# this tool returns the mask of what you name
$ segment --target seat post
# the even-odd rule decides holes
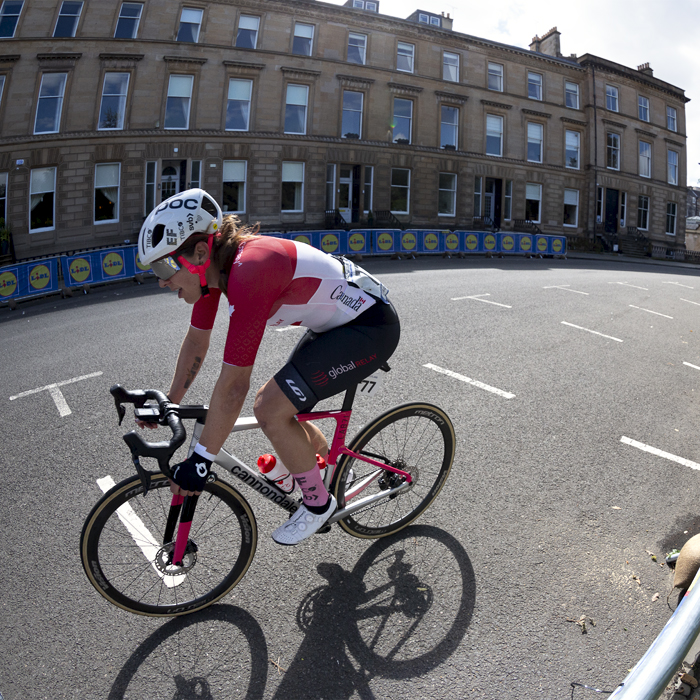
[[[350,411],[352,408],[357,388],[357,385],[353,385],[353,386],[347,389],[344,398],[341,410],[344,411]]]

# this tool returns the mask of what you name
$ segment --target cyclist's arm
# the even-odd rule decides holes
[[[203,330],[190,326],[181,347],[176,366],[175,372],[168,395],[171,401],[175,403],[181,402],[200,369],[208,350],[212,330]]]
[[[242,409],[250,384],[250,378],[253,366],[240,367],[223,363],[221,372],[214,389],[212,396],[205,426],[199,442],[209,453],[217,455],[231,431]]]

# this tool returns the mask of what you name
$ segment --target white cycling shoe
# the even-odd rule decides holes
[[[325,512],[321,514],[315,514],[311,512],[302,504],[296,512],[292,515],[290,519],[272,533],[272,539],[279,544],[286,545],[295,545],[311,536],[324,526],[327,521],[333,514],[336,510],[337,506],[336,498],[329,494],[329,506]]]

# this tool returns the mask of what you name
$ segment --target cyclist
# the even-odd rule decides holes
[[[295,545],[320,529],[336,509],[336,499],[328,493],[316,462],[316,453],[327,454],[328,445],[321,431],[310,422],[298,423],[295,414],[308,411],[319,401],[346,390],[377,370],[393,354],[400,337],[399,320],[382,283],[348,260],[332,256],[303,243],[257,235],[257,228],[241,226],[236,216],[223,217],[219,205],[202,189],[190,189],[164,201],[149,214],[140,231],[138,247],[141,262],[150,265],[161,287],[168,288],[193,307],[190,326],[181,347],[168,396],[171,401],[179,404],[199,371],[207,353],[221,295],[227,297],[229,324],[221,371],[211,397],[207,422],[191,457],[173,466],[172,493],[186,495],[202,492],[211,465],[239,416],[248,391],[253,364],[266,326],[302,325],[308,329],[284,366],[257,393],[254,406],[255,417],[280,458],[301,488],[303,503],[287,522],[275,530],[271,537],[280,544]]]

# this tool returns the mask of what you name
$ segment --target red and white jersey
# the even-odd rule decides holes
[[[224,355],[224,363],[237,366],[249,366],[253,364],[266,326],[282,327],[292,325],[301,325],[317,332],[323,332],[345,324],[376,303],[375,299],[360,288],[349,285],[345,278],[342,264],[335,258],[306,244],[270,237],[261,236],[247,241],[240,246],[230,272],[227,290],[230,320]],[[208,330],[213,328],[221,293],[219,289],[211,289],[209,297],[202,297],[194,306],[190,324],[197,329]]]

